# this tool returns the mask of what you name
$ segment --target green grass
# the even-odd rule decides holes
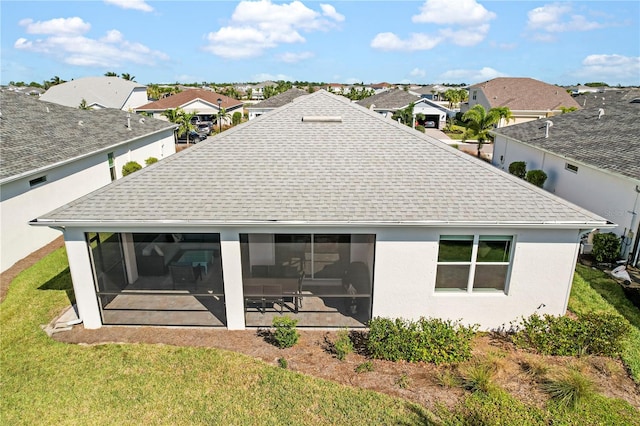
[[[420,424],[430,417],[429,413],[413,404],[378,393],[348,387],[306,376],[235,353],[209,348],[198,348],[143,344],[84,346],[59,343],[49,338],[41,329],[41,325],[47,323],[68,304],[71,287],[65,252],[61,249],[48,256],[36,265],[20,274],[13,282],[6,298],[0,306],[0,383],[2,387],[0,424],[22,425],[45,424],[210,424],[214,425],[273,424],[357,424],[365,419],[375,424]]]
[[[635,382],[640,384],[640,311],[626,297],[620,285],[600,270],[590,268],[583,265],[577,265],[568,307],[573,313],[582,314],[597,311],[604,311],[620,314],[632,324],[631,334],[621,355],[622,360],[630,372]]]

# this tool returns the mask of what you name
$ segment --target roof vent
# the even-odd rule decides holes
[[[600,119],[605,113],[604,109],[603,108],[599,108],[598,113],[598,119]]]
[[[553,126],[553,122],[549,120],[548,120],[546,121],[545,122],[545,138],[548,138],[549,136],[549,128]]]
[[[80,126],[84,126],[82,125],[84,124],[82,120],[80,120],[79,122],[78,120],[78,125]]]
[[[145,118],[143,117],[144,118],[140,118],[139,122],[142,124],[146,123],[145,122]]]
[[[302,122],[320,122],[324,123],[335,122],[342,122],[342,117],[340,116],[303,116],[302,118]]]

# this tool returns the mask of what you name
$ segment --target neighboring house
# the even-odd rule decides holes
[[[640,249],[640,149],[638,145],[640,138],[640,92],[627,92],[622,96],[612,94],[600,105],[553,117],[507,127],[494,131],[495,137],[493,159],[493,164],[506,171],[513,161],[526,161],[528,170],[541,169],[549,176],[543,188],[552,193],[592,211],[619,225],[612,231],[623,237],[622,258],[630,256],[632,263],[637,264]]]
[[[277,83],[270,81],[266,81],[252,85],[250,85],[247,90],[251,88],[251,100],[256,100],[260,101],[265,99],[264,94],[264,88],[270,86],[275,88],[277,85]]]
[[[44,89],[39,87],[25,86],[16,86],[10,85],[5,87],[1,89],[3,90],[12,91],[17,93],[24,94],[37,97],[42,95],[45,91]]]
[[[95,109],[113,108],[125,111],[130,111],[148,102],[146,86],[132,81],[122,79],[118,77],[104,77],[87,77],[70,81],[50,87],[45,93],[41,95],[40,100],[70,107],[78,108],[84,99],[88,108]]]
[[[534,313],[560,315],[565,314],[581,235],[590,229],[610,226],[605,219],[410,128],[384,118],[343,98],[321,90],[239,126],[131,175],[84,198],[37,217],[31,224],[63,230],[78,311],[86,329],[110,324],[184,325],[219,326],[235,329],[270,326],[273,318],[285,313],[298,320],[299,327],[364,327],[372,317],[435,317],[480,324],[483,329],[509,326],[509,322]]]
[[[217,116],[223,108],[229,116],[222,120],[223,124],[231,124],[231,119],[234,112],[238,112],[243,113],[243,102],[212,91],[203,89],[189,89],[181,92],[141,106],[134,110],[138,113],[145,113],[151,115],[155,118],[166,120],[168,119],[161,114],[166,110],[180,108],[188,113],[197,113],[199,121],[208,122],[217,122]]]
[[[0,95],[1,116],[0,121],[0,166],[1,236],[0,265],[3,272],[19,260],[53,240],[60,235],[57,230],[28,227],[28,221],[39,215],[73,200],[99,188],[122,176],[122,166],[129,161],[136,161],[143,166],[148,157],[161,159],[175,153],[175,146],[173,142],[173,125],[155,119],[144,119],[116,109],[94,110],[83,110],[40,101],[30,96],[2,91]],[[133,198],[130,203],[136,204]]]
[[[266,113],[289,103],[298,97],[308,95],[308,91],[295,88],[292,88],[284,92],[260,102],[246,108],[248,113],[248,119],[251,120],[260,116]]]
[[[436,103],[405,90],[399,89],[393,89],[366,98],[356,102],[357,104],[370,109],[390,119],[396,111],[405,109],[413,103],[414,107],[413,113],[414,117],[412,128],[416,123],[416,118],[418,114],[424,115],[424,120],[418,123],[426,128],[442,129],[446,124],[446,119],[448,115],[456,115],[453,111],[449,112],[447,108],[441,106]]]
[[[561,114],[562,107],[567,108],[574,107],[579,109],[580,106],[563,87],[553,85],[529,78],[520,78],[500,77],[481,83],[469,86],[469,99],[467,103],[461,105],[461,112],[465,112],[477,104],[482,105],[486,111],[498,107],[507,107],[511,110],[512,118],[507,122],[502,118],[496,127],[503,127]]]

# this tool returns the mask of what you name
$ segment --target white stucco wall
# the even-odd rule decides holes
[[[139,88],[134,88],[130,95],[123,105],[122,110],[127,111],[131,111],[140,106],[147,104],[149,101],[147,95],[147,91],[146,87],[141,87]]]
[[[144,167],[146,159],[152,156],[161,159],[176,152],[172,133],[168,131],[160,135],[146,137],[124,145],[97,153],[88,157],[10,182],[1,185],[0,192],[0,268],[3,272],[16,262],[60,236],[60,232],[49,228],[28,226],[29,221],[101,187],[111,182],[107,153],[114,152],[117,179],[122,177],[122,166],[128,161],[136,161]],[[30,188],[29,180],[46,175],[46,182]]]
[[[301,227],[279,228],[228,228],[216,229],[200,227],[184,228],[145,228],[143,232],[159,232],[170,233],[191,232],[220,233],[227,325],[228,329],[241,329],[245,328],[239,233],[327,233],[376,234],[373,274],[372,316],[393,317],[416,319],[422,316],[455,320],[460,319],[466,324],[479,324],[484,330],[509,326],[510,321],[535,313],[560,315],[565,314],[578,251],[578,230],[497,229],[392,227],[374,228],[305,228]],[[435,291],[435,283],[439,238],[441,234],[479,235],[508,235],[514,237],[514,245],[509,285],[506,292],[484,293],[448,293]],[[95,317],[99,318],[98,306],[95,302],[94,285],[87,272],[88,250],[80,250],[79,237],[85,230],[68,231],[67,247],[75,247],[69,255],[74,286],[83,286],[83,298],[78,298],[78,304],[87,304],[83,308],[91,321],[91,326],[95,328]],[[119,231],[114,228],[107,227],[90,231],[108,232]],[[132,228],[118,230],[124,232],[137,232]],[[358,246],[355,252],[365,255]],[[365,240],[356,239],[360,244]]]
[[[629,230],[637,231],[640,220],[640,194],[636,191],[636,187],[640,187],[640,181],[603,171],[593,167],[567,160],[556,155],[544,152],[533,147],[498,136],[494,143],[493,164],[507,172],[510,163],[516,161],[526,161],[528,170],[543,169],[548,176],[544,189],[599,215],[618,225],[615,229],[607,229],[605,232],[613,232],[620,236],[628,234]],[[566,162],[579,167],[576,173],[565,168]]]

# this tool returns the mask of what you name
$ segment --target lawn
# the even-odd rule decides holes
[[[41,329],[41,325],[47,323],[69,303],[70,277],[68,271],[65,251],[61,248],[15,278],[5,299],[0,306],[0,381],[2,388],[1,424],[206,424],[210,425],[275,424],[315,425],[320,424],[358,424],[365,418],[373,424],[421,424],[428,414],[416,405],[378,393],[343,386],[275,367],[239,354],[213,349],[140,344],[124,345],[77,346],[54,342]]]
[[[273,424],[401,424],[406,425],[545,424],[638,424],[638,411],[625,401],[604,397],[596,392],[577,410],[570,410],[549,402],[545,407],[529,405],[515,398],[500,386],[492,385],[489,392],[466,392],[454,409],[437,411],[441,423],[432,423],[434,416],[421,406],[380,393],[344,386],[273,366],[245,355],[213,348],[182,347],[156,344],[113,344],[86,346],[59,343],[48,337],[41,328],[66,306],[73,295],[65,251],[61,248],[19,275],[12,284],[6,298],[0,306],[0,380],[2,402],[0,424],[210,424],[214,425]],[[634,334],[623,356],[624,361],[637,379],[639,360],[638,310],[625,304],[617,292],[620,288],[602,273],[578,266],[570,303],[571,311],[617,310],[634,325]]]

